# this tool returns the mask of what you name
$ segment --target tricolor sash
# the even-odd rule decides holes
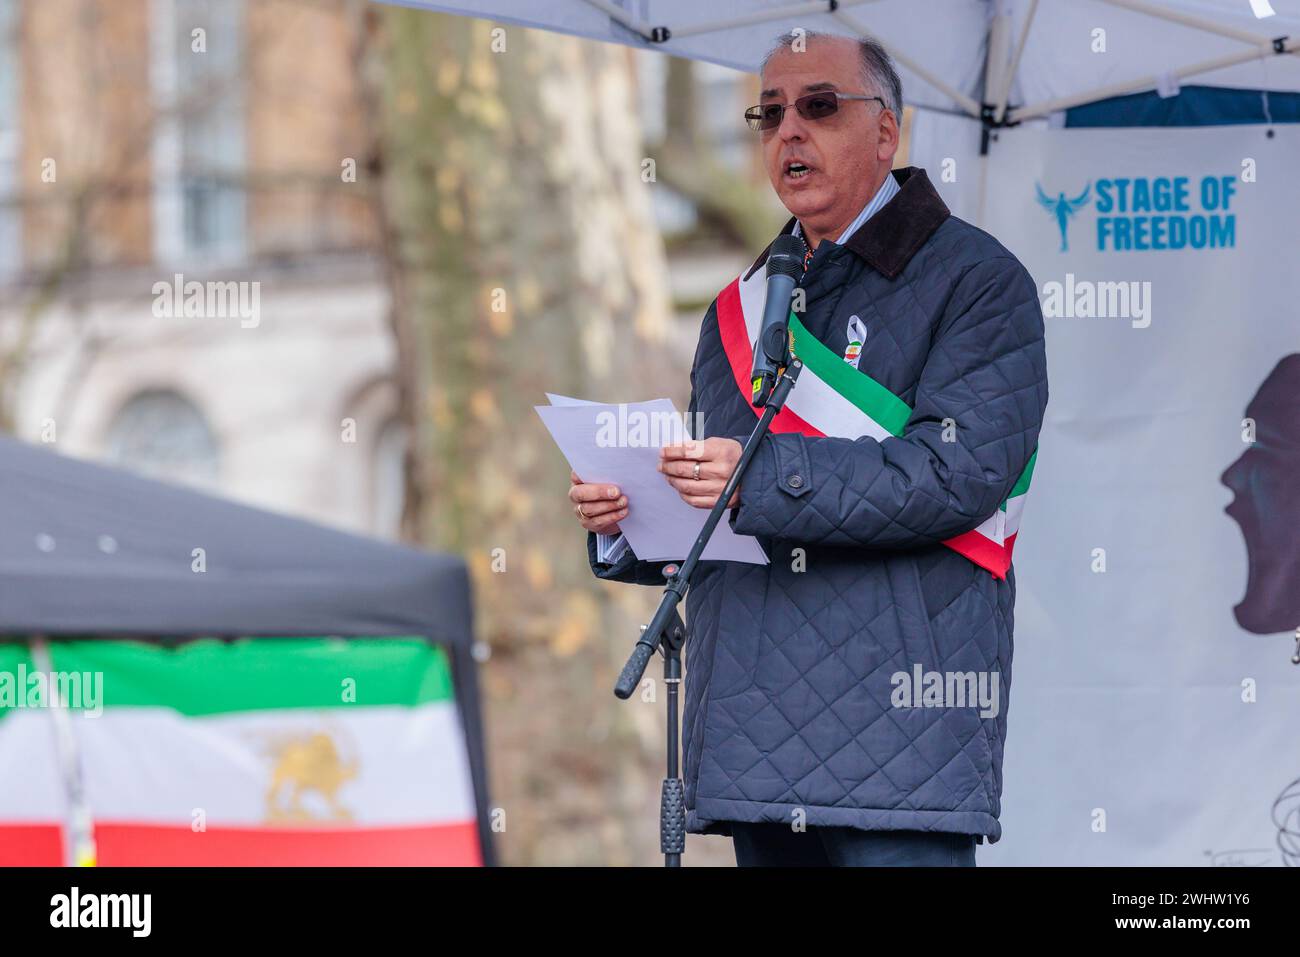
[[[867,435],[879,441],[892,436],[901,436],[913,409],[881,384],[840,357],[811,334],[792,311],[790,318],[791,352],[804,363],[796,386],[790,393],[784,408],[773,420],[770,430],[777,433],[797,432],[809,436],[857,439]],[[717,297],[717,314],[721,340],[735,380],[747,405],[758,417],[762,412],[750,405],[753,344],[758,334],[766,292],[764,270],[755,269],[747,281],[743,276],[731,282]],[[943,543],[1002,580],[1008,570],[1037,453],[1035,449],[1009,496],[996,512],[975,529],[947,540]]]

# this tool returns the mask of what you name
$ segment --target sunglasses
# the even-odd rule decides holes
[[[884,100],[880,97],[827,91],[814,93],[797,98],[793,105],[799,116],[810,121],[822,120],[839,112],[839,100],[879,101],[883,109],[887,107]],[[770,103],[757,105],[746,110],[744,115],[749,127],[755,131],[769,131],[779,127],[788,108],[786,104]]]

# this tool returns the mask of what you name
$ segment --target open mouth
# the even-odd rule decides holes
[[[785,171],[785,175],[792,179],[803,179],[814,171],[805,164],[798,161],[786,162]]]

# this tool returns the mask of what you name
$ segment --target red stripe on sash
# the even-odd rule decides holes
[[[1004,544],[1000,545],[974,530],[972,530],[944,541],[943,544],[990,572],[994,577],[1000,580],[1005,579],[1007,570],[1010,566],[1014,536],[1009,537]]]
[[[717,312],[720,337],[734,377],[747,406],[760,418],[763,411],[751,405],[747,398],[751,395],[751,376],[753,364],[753,353],[739,296],[739,279],[732,281],[719,295],[717,301]],[[771,424],[771,431],[778,433],[799,433],[816,437],[825,437],[823,433],[804,421],[787,406],[776,416]]]

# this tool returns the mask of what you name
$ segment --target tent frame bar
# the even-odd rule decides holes
[[[999,125],[1003,123],[1006,117],[1009,96],[1012,83],[1018,71],[1030,30],[1033,24],[1039,0],[1031,0],[1022,30],[1010,64],[1004,75],[997,98],[992,118],[994,125]]]
[[[1202,17],[1142,0],[1101,0],[1101,2],[1132,11],[1222,36],[1252,45],[1270,42],[1256,34],[1220,24]]]
[[[879,0],[803,0],[803,2],[757,11],[730,19],[723,19],[677,28],[669,28],[670,36],[674,38],[690,37],[721,30],[754,25],[806,14],[827,13],[836,15],[840,8],[868,4]]]
[[[667,37],[660,39],[656,37],[656,31],[665,28],[650,28],[648,24],[635,19],[624,10],[616,6],[608,0],[584,0],[587,4],[604,13],[617,23],[635,33],[647,42],[663,42]]]
[[[637,19],[607,0],[582,0],[610,17],[615,21],[650,43],[664,43],[671,39],[680,39],[812,13],[828,13],[858,36],[871,34],[861,23],[847,14],[845,8],[865,5],[879,0],[810,0],[757,12],[728,20],[716,20],[683,27],[653,26]],[[958,104],[964,113],[977,119],[981,116],[983,108],[980,103],[944,81],[909,56],[883,42],[877,37],[891,57]]]
[[[933,87],[949,96],[966,114],[978,119],[982,112],[982,105],[971,97],[961,92],[899,50],[884,42],[878,37],[874,37],[886,50],[892,58],[914,73]],[[871,35],[869,31],[858,21],[842,10],[832,9],[832,16],[859,35]]]

